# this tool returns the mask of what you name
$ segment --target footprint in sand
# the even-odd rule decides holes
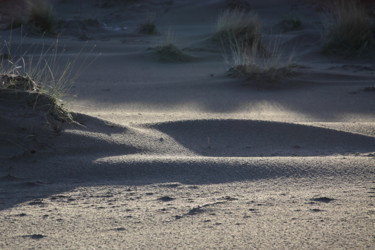
[[[28,238],[32,239],[39,240],[43,238],[47,237],[47,236],[40,234],[33,234],[31,235],[25,235],[21,236],[24,238]]]
[[[325,197],[316,197],[318,198],[314,198],[310,199],[311,201],[316,202],[329,203],[335,200],[336,199]],[[313,202],[312,204],[314,204]]]
[[[166,202],[168,202],[176,199],[169,196],[163,196],[161,198],[160,196],[157,200],[159,201]]]

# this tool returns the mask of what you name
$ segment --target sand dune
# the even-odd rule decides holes
[[[294,52],[298,66],[293,77],[282,80],[271,88],[263,88],[261,83],[229,76],[224,47],[212,40],[218,15],[227,7],[227,1],[144,0],[129,4],[118,1],[66,1],[54,2],[55,11],[61,21],[59,43],[65,49],[58,59],[60,64],[78,57],[75,71],[87,62],[87,69],[81,73],[64,105],[73,115],[74,123],[55,118],[51,104],[29,98],[40,95],[38,91],[0,90],[0,249],[288,249],[373,249],[374,242],[375,108],[373,85],[375,81],[373,51],[362,57],[330,56],[322,53],[322,13],[315,3],[286,0],[247,1],[260,18],[265,45],[279,38],[284,60]],[[27,51],[37,58],[53,38],[25,35],[19,30],[1,30],[2,39],[12,36],[12,48],[17,48],[16,57]],[[154,51],[169,40],[190,57],[188,61],[170,62],[162,61]],[[288,15],[299,17],[304,25],[299,29],[285,32],[281,22]],[[139,25],[150,19],[156,23],[157,33],[153,35],[139,34]],[[43,56],[54,57],[52,51]]]
[[[158,124],[153,127],[171,136],[181,144],[203,156],[230,157],[240,156],[244,157],[261,156],[319,156],[338,154],[343,154],[355,151],[360,153],[362,146],[365,153],[373,151],[374,141],[372,137],[367,137],[359,135],[354,135],[337,131],[307,126],[273,122],[254,121],[244,120],[218,120],[196,121],[190,121],[174,122],[162,124]]]

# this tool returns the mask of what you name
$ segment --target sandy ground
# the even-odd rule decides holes
[[[59,60],[74,60],[79,54],[77,64],[90,63],[75,83],[71,96],[65,100],[67,108],[76,113],[75,118],[80,124],[59,124],[54,130],[47,126],[48,118],[36,109],[26,107],[23,101],[0,97],[0,249],[372,249],[375,244],[375,101],[374,97],[375,71],[374,57],[346,58],[322,55],[322,13],[313,6],[296,1],[249,1],[252,9],[260,15],[266,40],[276,36],[288,54],[292,50],[300,67],[295,77],[283,81],[278,89],[262,89],[246,86],[243,80],[229,77],[221,47],[210,42],[218,15],[225,7],[224,0],[190,1],[184,0],[166,1],[146,0],[126,6],[116,1],[66,1],[55,2],[56,11],[63,23],[59,42],[65,49]],[[180,64],[160,62],[152,49],[168,40],[173,37],[173,42],[193,59]],[[14,47],[22,51],[32,46],[36,57],[43,48],[42,43],[54,42],[55,38],[39,38],[19,35],[16,30],[12,35]],[[280,22],[287,14],[300,16],[303,23],[302,29],[282,33]],[[137,33],[139,25],[150,18],[155,21],[159,34],[146,35]],[[1,31],[1,38],[9,37],[9,31]]]

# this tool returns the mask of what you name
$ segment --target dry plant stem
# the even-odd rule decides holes
[[[253,12],[249,12],[242,10],[234,9],[236,10],[227,10],[222,13],[219,17],[217,23],[216,32],[214,35],[214,40],[220,40],[223,44],[230,44],[232,39],[238,40],[246,46],[251,47],[255,44],[261,46],[260,39],[261,41],[261,25],[258,16]]]
[[[11,74],[24,76],[33,80],[41,86],[41,91],[57,99],[60,99],[67,96],[74,82],[79,76],[79,74],[87,68],[93,61],[84,58],[84,63],[77,64],[77,60],[82,57],[83,51],[87,49],[85,45],[73,60],[63,61],[61,55],[64,53],[65,49],[59,46],[59,39],[47,46],[43,41],[41,51],[36,51],[36,43],[17,56],[19,48],[15,48],[15,54],[11,50],[11,45],[5,41],[5,47],[6,47],[11,58],[1,63],[1,74]],[[92,52],[93,48],[88,52]]]

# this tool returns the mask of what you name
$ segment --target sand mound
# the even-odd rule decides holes
[[[259,156],[305,156],[343,154],[361,152],[370,152],[375,150],[375,138],[327,129],[308,126],[284,123],[260,121],[238,120],[195,120],[193,121],[187,121],[163,123],[151,126],[172,137],[181,144],[200,155],[207,156],[225,157],[240,156],[244,157]]]
[[[0,75],[0,119],[1,123],[0,154],[0,159],[5,158],[34,154],[38,151],[43,149],[52,136],[61,132],[63,122],[72,120],[70,114],[66,111],[58,104],[56,99],[41,91],[40,87],[30,78],[17,75]]]
[[[39,149],[25,157],[17,157],[17,167],[11,171],[16,176],[41,179],[57,182],[74,179],[90,181],[119,179],[134,182],[148,183],[152,181],[194,183],[215,183],[280,177],[337,176],[365,175],[370,171],[369,152],[375,151],[375,139],[371,137],[328,129],[296,124],[245,120],[189,120],[173,122],[142,124],[128,126],[118,125],[96,118],[85,115],[77,115],[76,119],[84,125],[66,125],[58,137],[51,138],[43,150]],[[361,162],[357,168],[351,168],[355,163]],[[39,161],[45,164],[33,164]],[[358,158],[358,154],[365,156]]]

